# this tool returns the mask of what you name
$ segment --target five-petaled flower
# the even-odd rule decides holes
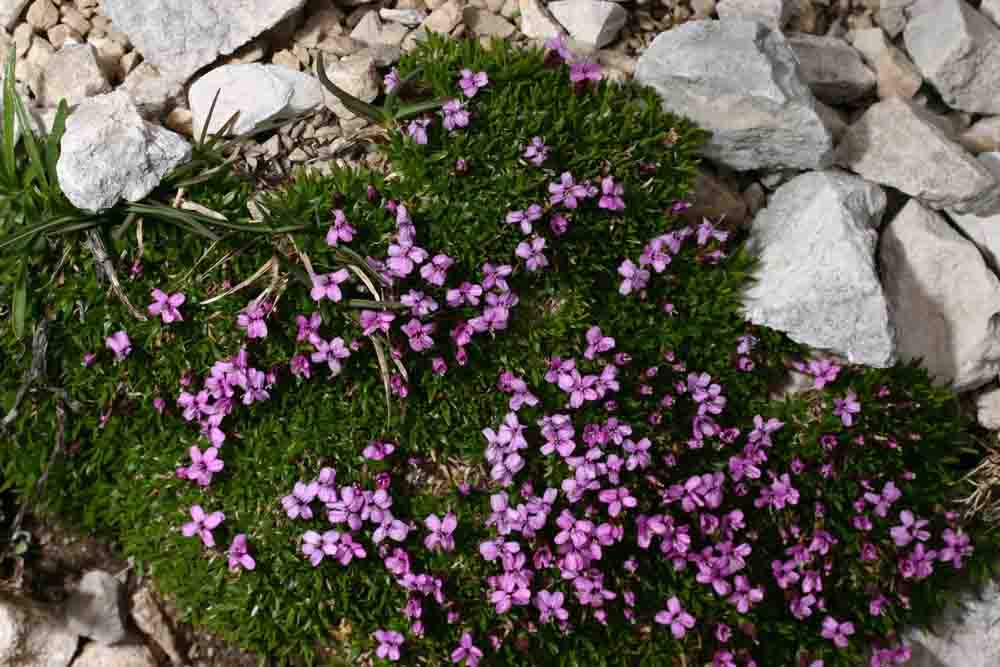
[[[197,533],[206,547],[214,547],[215,543],[212,532],[225,518],[224,512],[217,511],[207,516],[200,505],[195,505],[191,507],[190,512],[193,521],[186,523],[182,526],[182,534],[186,537],[192,537]]]
[[[245,331],[247,338],[265,338],[268,332],[265,320],[268,311],[268,307],[262,303],[254,301],[238,314],[237,319],[237,326]]]
[[[325,298],[338,303],[343,297],[342,292],[339,285],[347,280],[350,275],[347,269],[341,269],[328,274],[320,275],[315,275],[311,278],[313,284],[310,293],[312,299],[317,302],[321,301]]]
[[[853,415],[859,413],[861,409],[860,403],[856,400],[857,396],[853,390],[849,390],[844,399],[834,398],[835,410],[834,408],[833,415],[841,417],[842,421],[845,426],[851,426],[853,423]]]
[[[115,355],[116,361],[122,361],[131,353],[131,343],[127,334],[123,329],[105,338],[105,344]]]
[[[383,80],[386,93],[390,93],[400,86],[401,80],[399,73],[396,67],[392,67],[388,74],[386,74]]]
[[[245,534],[241,533],[235,536],[228,550],[228,567],[231,572],[235,572],[241,569],[250,570],[254,570],[256,566],[255,560],[249,555],[248,551],[247,538]]]
[[[608,336],[604,336],[601,330],[598,326],[592,326],[586,333],[587,346],[583,356],[589,360],[593,360],[597,354],[601,354],[614,349],[616,342],[614,338]]]
[[[917,519],[911,511],[907,510],[902,510],[900,514],[901,525],[890,528],[890,535],[898,547],[904,547],[908,545],[915,539],[922,541],[927,541],[930,537],[930,533],[923,528],[928,525],[929,521],[925,519]]]
[[[224,466],[224,462],[218,458],[218,450],[215,446],[207,448],[204,453],[196,446],[191,446],[189,453],[192,462],[190,466],[177,469],[176,473],[179,478],[184,478],[193,481],[204,487],[209,485],[214,474],[220,472]]]
[[[619,288],[619,293],[623,295],[627,295],[635,291],[641,291],[647,286],[650,275],[648,270],[638,267],[630,260],[624,260],[618,269],[618,273],[624,278]]]
[[[351,242],[356,232],[354,228],[347,220],[342,209],[336,209],[334,212],[334,221],[327,233],[326,237],[326,241],[329,246],[337,246],[340,241],[347,243]]]
[[[549,263],[544,254],[544,249],[547,241],[542,237],[535,236],[529,241],[524,241],[518,244],[515,253],[518,257],[526,260],[526,266],[529,273],[549,265]]]
[[[460,639],[459,645],[451,654],[451,660],[454,664],[465,660],[465,667],[477,667],[484,654],[479,648],[474,645],[471,634],[465,631]]]
[[[625,204],[623,199],[624,189],[621,183],[616,184],[610,175],[601,180],[601,196],[598,203],[599,208],[614,211],[620,211],[625,209]]]
[[[547,158],[551,149],[544,142],[543,138],[539,136],[532,137],[531,143],[524,149],[523,157],[536,166],[541,166]]]
[[[466,108],[466,103],[456,99],[450,99],[442,106],[443,122],[445,129],[452,131],[459,128],[464,128],[469,125],[470,115]]]
[[[186,302],[185,294],[179,292],[169,295],[159,289],[152,289],[152,295],[154,302],[148,306],[148,311],[151,315],[155,316],[159,315],[164,323],[170,323],[184,320],[177,308]]]
[[[309,504],[316,498],[319,491],[319,484],[316,480],[307,484],[300,481],[295,483],[292,494],[286,496],[282,498],[281,503],[288,517],[293,519],[300,518],[307,520],[313,518],[313,512]]]
[[[674,596],[667,601],[667,609],[658,612],[653,619],[659,624],[669,626],[674,637],[678,639],[684,637],[688,629],[692,629],[696,623],[695,618],[684,610],[678,598]]]

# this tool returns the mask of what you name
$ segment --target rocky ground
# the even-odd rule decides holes
[[[763,258],[762,280],[746,300],[747,319],[786,331],[795,339],[855,363],[884,366],[915,356],[975,408],[984,427],[1000,430],[1000,278],[1000,0],[646,0],[620,3],[595,0],[230,0],[219,13],[220,2],[149,0],[0,0],[0,44],[15,51],[19,86],[41,125],[50,122],[59,99],[73,107],[60,161],[60,183],[75,205],[93,210],[144,197],[167,171],[190,156],[190,138],[206,124],[214,131],[235,111],[241,111],[237,131],[251,133],[236,158],[266,184],[286,177],[297,164],[314,168],[363,161],[378,166],[365,124],[322,88],[313,74],[321,54],[330,80],[368,102],[382,93],[384,73],[429,31],[530,44],[563,35],[574,52],[598,62],[611,80],[636,79],[661,91],[666,105],[713,131],[689,214],[752,224],[751,244]],[[35,526],[43,556],[37,572],[14,572],[10,580],[62,609],[79,596],[80,582],[108,598],[101,617],[111,635],[54,614],[55,606],[0,607],[0,664],[9,627],[28,636],[25,623],[52,629],[53,665],[252,664],[255,659],[174,623],[172,611],[150,591],[147,579],[92,541]],[[916,666],[993,667],[1000,663],[1000,644],[989,639],[1000,596],[992,589],[963,616],[950,618],[941,637],[915,633]],[[142,128],[143,151],[159,156],[141,165],[123,165],[116,154],[101,154],[113,175],[95,173],[92,151],[125,128]],[[207,109],[221,88],[216,114],[206,120]],[[262,129],[275,120],[288,120],[278,129]],[[124,645],[106,646],[114,632]]]

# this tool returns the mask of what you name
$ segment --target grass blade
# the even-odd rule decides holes
[[[389,120],[383,110],[352,96],[334,84],[327,76],[324,65],[321,52],[317,52],[317,75],[322,85],[339,99],[347,109],[376,123],[382,124]]]
[[[202,128],[198,142],[198,146],[201,147],[205,145],[205,140],[219,95],[221,93],[221,89],[219,89],[214,96],[206,117],[205,123]]]
[[[47,166],[35,137],[32,127],[32,121],[20,97],[15,94],[14,99],[15,110],[19,121],[22,127],[22,137],[35,177],[40,180],[44,189],[48,191],[50,187]],[[29,171],[29,184],[32,177]]]
[[[50,182],[54,186],[58,184],[57,165],[60,149],[60,145],[61,139],[65,131],[65,121],[68,114],[68,106],[65,100],[61,100],[58,107],[57,112],[53,121],[52,129],[46,139],[46,160]]]
[[[5,68],[3,94],[3,118],[2,157],[4,176],[10,186],[16,182],[16,169],[14,132],[15,114],[13,98],[16,94],[14,75],[15,47],[11,45]]]
[[[394,120],[400,120],[429,111],[435,110],[441,108],[447,100],[442,98],[440,99],[421,102],[399,107],[394,116]]]
[[[11,313],[11,319],[13,327],[13,332],[16,339],[20,339],[24,333],[26,315],[27,295],[27,271],[22,267],[18,281],[15,287],[13,298]]]
[[[57,229],[74,225],[86,224],[92,226],[100,223],[94,221],[81,224],[80,217],[76,216],[63,216],[58,218],[27,226],[22,228],[19,232],[8,237],[0,241],[0,250],[15,245],[23,241],[30,239],[39,234],[50,232]]]

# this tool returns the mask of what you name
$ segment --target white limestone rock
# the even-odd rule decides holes
[[[619,4],[598,0],[557,0],[548,4],[548,9],[551,14],[568,32],[573,39],[592,48],[599,49],[615,40],[627,21],[627,12]]]

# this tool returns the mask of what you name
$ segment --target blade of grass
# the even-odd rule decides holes
[[[381,109],[352,96],[334,84],[327,76],[321,52],[317,52],[317,75],[322,85],[339,99],[347,109],[376,123],[382,124],[390,120]]]
[[[216,92],[207,114],[205,123],[202,129],[197,144],[200,147],[205,145],[205,140],[211,121],[218,98],[221,92],[221,88]]]
[[[11,312],[11,319],[13,327],[13,332],[16,339],[20,340],[24,333],[26,316],[27,296],[27,273],[22,263],[22,267],[19,271],[20,275],[14,290]]]
[[[22,128],[22,138],[36,177],[40,180],[44,189],[49,192],[50,186],[46,164],[32,128],[32,121],[20,97],[15,94],[15,110]]]
[[[65,121],[68,114],[68,106],[65,100],[61,100],[54,118],[52,128],[46,139],[46,159],[50,182],[55,190],[55,186],[58,182],[57,167],[61,139],[65,131]]]
[[[31,238],[39,234],[50,232],[64,226],[80,224],[80,218],[77,216],[62,216],[55,219],[33,224],[21,229],[18,233],[12,235],[0,241],[0,249],[9,247]],[[86,223],[91,225],[98,223]]]
[[[9,50],[8,59],[5,66],[3,97],[4,106],[3,111],[3,145],[2,149],[4,176],[9,185],[16,183],[16,170],[14,133],[15,113],[13,99],[16,93],[14,74],[15,48],[13,43]]]

